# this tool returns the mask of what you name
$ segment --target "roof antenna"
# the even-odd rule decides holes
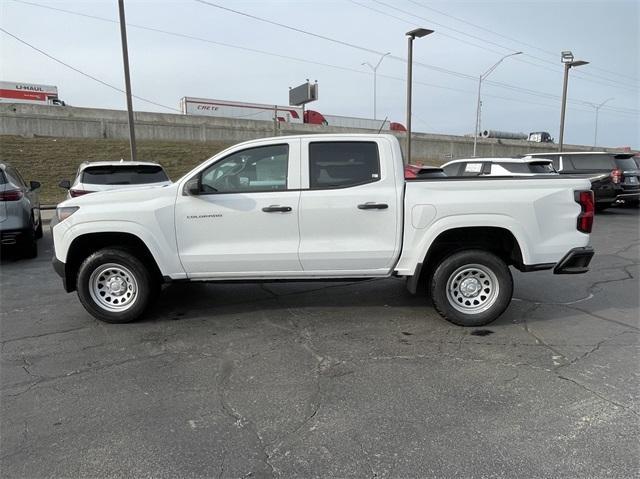
[[[389,116],[385,116],[385,118],[382,123],[377,133],[377,134],[381,134],[380,133],[384,126],[387,121],[388,117]]]

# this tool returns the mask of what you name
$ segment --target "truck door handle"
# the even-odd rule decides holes
[[[368,203],[360,204],[358,205],[358,209],[366,210],[367,209],[379,209],[379,210],[388,208],[388,205],[384,203],[366,202]]]
[[[274,212],[288,212],[292,211],[292,208],[288,206],[270,205],[271,206],[261,208],[263,212],[265,212],[269,213]]]

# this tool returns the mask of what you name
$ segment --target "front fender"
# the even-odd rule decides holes
[[[140,239],[146,246],[153,257],[162,275],[177,279],[187,278],[179,260],[176,249],[175,234],[167,236],[158,231],[154,231],[136,222],[123,220],[109,220],[107,221],[93,221],[74,224],[66,221],[59,223],[53,227],[53,233],[56,259],[66,264],[70,247],[76,239],[88,234],[113,233],[121,233],[130,234]]]

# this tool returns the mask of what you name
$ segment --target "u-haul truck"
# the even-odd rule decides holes
[[[65,106],[65,102],[59,99],[58,94],[58,90],[56,86],[18,82],[0,81],[0,103],[22,103],[48,105]]]

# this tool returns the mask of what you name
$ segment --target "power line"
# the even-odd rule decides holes
[[[402,9],[398,7],[379,0],[372,0],[373,2],[402,13],[455,32],[498,47],[513,53],[517,50],[512,48],[477,36],[434,21]],[[604,77],[583,72],[579,72],[575,77],[587,81],[589,81],[611,87],[615,85],[621,85],[616,87],[636,91],[638,87]],[[525,53],[526,56],[544,63],[550,64],[554,67],[553,71],[558,74],[557,63],[549,60]],[[440,34],[471,45],[496,53],[503,55],[505,52],[498,52],[489,48],[477,45],[441,32]],[[527,61],[521,58],[514,58],[514,60],[541,68],[550,70],[548,67]],[[608,84],[585,77],[590,76],[609,82]],[[399,20],[399,18],[385,12],[374,10],[379,13],[390,16]],[[370,6],[359,4],[361,6],[373,10]],[[357,3],[352,0],[348,0],[352,3]],[[420,5],[414,1],[411,2]]]
[[[122,93],[126,93],[125,91],[118,87],[102,80],[75,67],[62,61],[37,47],[29,43],[1,27],[0,26],[0,31],[13,38],[17,41],[25,45],[52,60],[76,72],[101,84]],[[180,112],[180,110],[159,103],[136,95],[131,95],[139,100],[167,109]]]
[[[479,25],[446,13],[442,11],[413,0],[407,0],[410,2],[420,7],[434,12],[457,21],[506,39],[534,49],[555,57],[557,57],[557,52],[555,52],[541,48],[537,46],[500,33]],[[638,78],[624,75],[616,72],[615,74],[626,78],[636,82],[640,82]],[[609,70],[594,66],[592,68],[611,74],[613,73]]]
[[[298,28],[287,25],[250,14],[222,6],[206,0],[193,0],[199,3],[206,5],[273,25],[310,36],[323,39],[328,41],[359,50],[364,51],[378,55],[383,55],[383,52],[374,50],[369,48],[321,35]],[[422,62],[414,61],[413,64],[461,78],[471,80],[475,82],[477,78],[471,75],[428,64]],[[543,92],[537,92],[537,91],[503,83],[488,81],[485,83],[508,88],[513,90],[520,91],[533,95],[537,95],[548,98],[560,98],[558,96]],[[406,63],[406,59],[393,55],[389,55],[388,58]],[[587,102],[582,100],[567,100],[583,104]]]
[[[202,42],[233,49],[304,63],[311,64],[358,74],[371,75],[369,72],[349,67],[320,62],[288,55],[221,42],[196,36],[137,24],[127,23],[128,27],[139,29]],[[23,0],[13,0],[20,3],[86,18],[117,24],[116,20],[40,4]],[[415,80],[414,83],[425,86],[448,90],[471,95],[476,95],[471,91]],[[488,94],[484,97],[491,97],[516,102],[551,107],[550,105],[512,98]],[[521,90],[530,95],[542,96],[537,92],[506,84],[501,84],[500,86],[510,89]],[[437,70],[441,70],[445,73],[457,75],[462,78],[475,80],[475,77],[428,65]],[[379,74],[380,77],[405,82],[405,78]],[[624,111],[617,111],[604,106],[603,110],[619,113],[629,113]],[[544,93],[543,98],[552,99],[557,98]],[[396,60],[407,61],[399,57],[395,57]],[[570,101],[583,104],[583,102],[571,100]],[[580,109],[571,107],[572,111]],[[165,108],[170,108],[163,105],[157,104]]]

